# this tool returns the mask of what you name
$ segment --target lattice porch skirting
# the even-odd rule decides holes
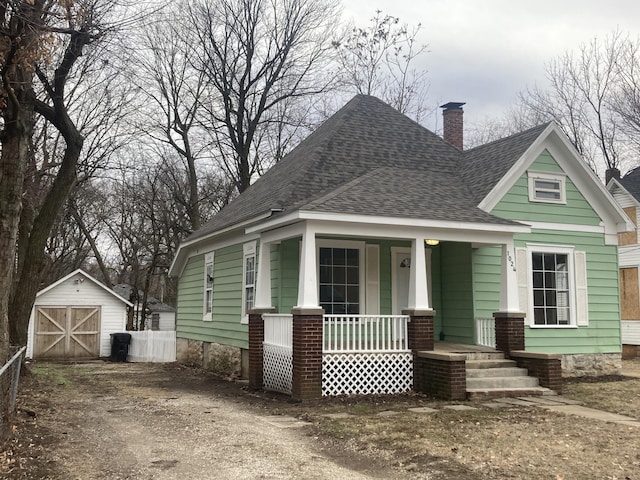
[[[292,390],[292,375],[293,371],[292,348],[264,343],[263,348],[264,361],[263,380],[265,389],[276,391],[287,394],[291,394]]]
[[[400,352],[398,353],[337,353],[323,354],[322,369],[322,396],[330,396],[352,394],[391,394],[407,392],[413,389],[413,356],[411,352]]]

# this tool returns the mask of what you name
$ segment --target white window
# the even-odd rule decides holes
[[[565,179],[567,178],[562,174],[555,174],[536,172],[528,172],[528,176],[529,184],[528,188],[529,192],[529,200],[533,202],[552,203],[566,204]]]
[[[365,286],[364,275],[364,244],[360,242],[336,242],[320,241],[318,248],[319,288],[319,304],[327,314],[351,314],[355,315],[364,313],[364,290]]]
[[[530,245],[526,248],[517,248],[517,263],[521,308],[526,312],[531,327],[572,327],[588,325],[588,311],[586,277],[586,253],[574,251],[574,247],[546,245]]]
[[[214,276],[214,253],[210,252],[205,255],[204,280],[204,302],[203,321],[211,321],[212,319],[213,296]]]
[[[571,293],[569,282],[569,263],[570,255],[566,253],[542,252],[531,252],[532,270],[533,316],[533,324],[537,326],[568,325],[572,323],[573,314],[569,300]]]
[[[248,322],[248,312],[254,307],[255,297],[256,269],[256,242],[252,242],[243,245],[243,270],[242,321],[243,323]]]

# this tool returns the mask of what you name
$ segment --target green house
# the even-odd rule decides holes
[[[448,351],[484,350],[533,351],[561,361],[563,374],[611,373],[620,368],[621,348],[617,249],[618,233],[633,229],[633,224],[553,122],[470,150],[462,150],[462,103],[444,104],[444,140],[374,97],[357,95],[249,188],[181,244],[169,273],[178,278],[177,329],[179,360],[238,375],[251,376],[249,319],[264,313],[324,319],[324,349],[337,334],[329,332],[329,323],[342,325],[342,341],[355,346],[356,329],[367,344],[362,351],[390,350],[373,343],[373,323],[384,317],[383,331],[395,333],[397,319],[407,319],[392,342],[410,341],[399,350],[439,352],[442,345],[456,346]],[[259,355],[265,337],[256,337]],[[497,323],[499,319],[510,319],[507,327]],[[396,364],[384,376],[402,368]],[[427,318],[424,329],[417,320]]]

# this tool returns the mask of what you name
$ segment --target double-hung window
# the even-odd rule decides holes
[[[203,321],[212,321],[213,299],[214,275],[214,252],[205,254],[204,279],[204,298]]]
[[[332,246],[320,246],[318,252],[319,274],[319,302],[326,314],[352,314],[356,315],[361,313],[361,301],[363,295],[361,277],[363,270],[362,264],[363,248],[358,245],[353,246],[344,244],[345,246],[340,245]]]
[[[532,277],[534,325],[544,326],[559,325],[570,325],[574,322],[570,299],[573,292],[570,287],[569,274],[569,265],[570,257],[569,253],[537,252],[533,251],[531,255],[532,267]]]
[[[252,242],[243,245],[243,273],[242,314],[242,322],[244,323],[248,322],[248,312],[254,307],[255,299],[256,269],[256,242]]]
[[[572,246],[531,244],[524,248],[516,248],[520,306],[527,313],[528,323],[531,327],[553,327],[557,328],[583,326],[588,326],[588,310],[586,252],[576,251]]]

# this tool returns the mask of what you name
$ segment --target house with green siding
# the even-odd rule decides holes
[[[268,380],[278,384],[280,373],[268,373],[268,361],[283,363],[286,388],[299,398],[317,395],[330,367],[326,356],[351,347],[351,356],[334,369],[341,382],[372,368],[352,367],[369,354],[384,378],[406,370],[405,381],[417,385],[419,375],[403,363],[388,365],[378,352],[404,351],[410,364],[422,357],[436,370],[441,360],[454,361],[456,357],[440,358],[443,345],[456,346],[448,351],[499,350],[508,358],[535,351],[528,358],[558,359],[564,375],[611,373],[620,369],[621,346],[617,248],[618,233],[633,230],[633,224],[571,145],[556,123],[549,123],[473,149],[463,150],[462,133],[463,103],[444,104],[444,139],[375,98],[359,94],[244,192],[180,245],[169,274],[178,278],[177,329],[179,360],[230,374],[248,376],[257,387]],[[270,315],[293,319],[284,330],[293,330],[293,346],[274,340],[278,354],[267,353]],[[322,354],[312,353],[318,340]],[[293,348],[293,357],[281,351]]]

